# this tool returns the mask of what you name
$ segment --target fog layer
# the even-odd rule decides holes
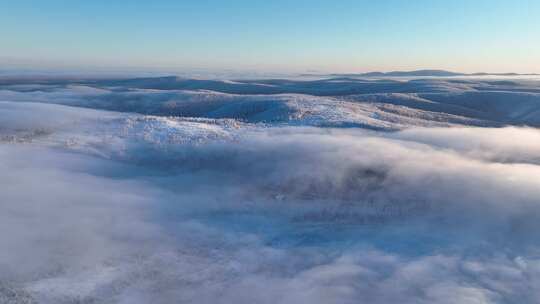
[[[253,113],[249,96],[244,103],[226,99],[221,107],[235,105],[234,115],[148,115],[142,111],[107,111],[80,104],[86,97],[77,90],[71,92],[76,104],[53,99],[37,100],[20,88],[9,94],[18,98],[0,102],[0,298],[0,303],[391,303],[535,303],[540,296],[540,239],[536,232],[540,227],[540,131],[532,126],[482,127],[460,123],[443,128],[437,123],[427,125],[390,120],[392,133],[375,128],[341,127],[267,119],[238,119],[238,113]],[[326,99],[319,104],[316,98],[304,103],[315,109],[338,101]],[[108,99],[98,99],[104,104],[117,105]]]

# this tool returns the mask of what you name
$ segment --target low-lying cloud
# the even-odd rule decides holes
[[[411,128],[396,132],[384,132],[247,123],[226,119],[158,117],[43,104],[0,102],[0,216],[0,301],[4,303],[288,303],[534,303],[540,295],[540,240],[534,231],[540,229],[540,167],[538,158],[540,131],[532,128]]]

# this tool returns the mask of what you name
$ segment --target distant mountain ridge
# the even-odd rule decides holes
[[[489,73],[485,72],[473,73],[462,73],[443,70],[438,70],[422,69],[424,70],[404,71],[378,72],[356,73],[337,73],[327,74],[326,76],[349,77],[442,77],[465,76],[535,76],[540,74],[530,73],[526,74],[514,73]],[[313,74],[305,74],[302,76],[316,76]]]

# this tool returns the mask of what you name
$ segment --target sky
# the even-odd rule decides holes
[[[302,72],[356,72],[425,69],[444,69],[462,72],[540,72],[540,0],[414,0],[383,0],[379,1],[349,0],[332,1],[328,0],[228,0],[156,0],[152,1],[66,0],[0,0],[0,64],[5,67],[102,69],[127,68],[174,70],[188,69]]]

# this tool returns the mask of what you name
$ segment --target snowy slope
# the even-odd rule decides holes
[[[316,81],[266,80],[262,83],[246,81],[241,82],[182,80],[175,78],[159,78],[116,81],[99,81],[99,86],[94,83],[84,84],[27,85],[13,84],[0,86],[0,101],[27,101],[62,104],[123,112],[133,112],[152,115],[209,118],[228,118],[253,123],[273,123],[333,127],[361,127],[380,130],[391,130],[402,129],[408,126],[443,126],[462,125],[485,126],[520,125],[539,126],[540,94],[532,81],[515,82],[501,81],[413,80],[402,82],[388,80],[380,81],[342,80],[336,79]],[[275,88],[270,91],[260,91],[244,88],[251,85]],[[345,88],[353,88],[345,95],[340,91]],[[185,85],[194,81],[198,85]],[[336,96],[319,96],[329,93]],[[321,94],[321,89],[329,92]],[[170,84],[163,87],[162,83]]]

